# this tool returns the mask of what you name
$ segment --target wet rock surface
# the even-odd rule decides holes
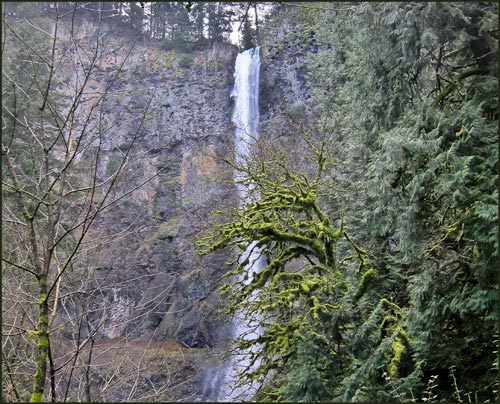
[[[132,340],[147,339],[155,344],[175,340],[189,364],[177,370],[190,379],[190,391],[199,391],[204,373],[225,349],[230,328],[221,315],[221,302],[217,288],[227,268],[228,255],[223,252],[215,253],[202,258],[196,254],[195,241],[213,221],[212,210],[236,207],[239,199],[231,182],[233,173],[218,157],[231,157],[234,149],[234,128],[231,122],[233,74],[237,48],[228,44],[217,44],[206,50],[193,53],[166,52],[151,44],[139,44],[129,55],[127,45],[113,39],[97,65],[96,75],[90,84],[87,105],[99,103],[102,121],[89,123],[105,134],[97,170],[102,181],[121,169],[112,197],[126,196],[97,218],[90,237],[97,239],[105,236],[110,238],[106,244],[94,250],[92,258],[95,271],[95,281],[88,289],[101,289],[99,309],[94,311],[92,320],[103,327],[97,338],[103,342],[126,336]],[[278,55],[273,49],[264,51],[261,70],[260,136],[275,139],[289,135],[289,121],[286,113],[292,105],[298,105],[296,113],[307,115],[309,107],[299,107],[308,103],[307,87],[304,78],[305,56],[290,58],[285,54],[294,50],[281,50]],[[164,380],[153,362],[150,372],[142,375],[151,385]],[[189,392],[185,384],[185,389],[163,399],[171,400]],[[123,169],[121,164],[125,155],[129,156]]]

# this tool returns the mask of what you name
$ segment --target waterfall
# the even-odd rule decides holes
[[[260,63],[259,47],[238,54],[235,65],[234,86],[231,96],[234,97],[234,105],[232,121],[235,125],[235,160],[238,165],[243,166],[249,157],[253,145],[258,138],[259,110],[259,85]],[[215,368],[210,369],[205,376],[202,395],[204,401],[229,402],[248,401],[255,392],[255,387],[251,385],[236,387],[237,373],[249,366],[249,351],[245,352],[235,352],[227,362]],[[259,335],[260,331],[257,327],[257,319],[247,319],[244,312],[235,314],[232,326],[232,335],[254,340]],[[263,259],[259,257],[261,252],[251,244],[243,254],[242,259],[246,259],[251,254],[247,268],[248,276],[245,283],[249,284],[252,280],[252,273],[258,273],[264,265]],[[241,207],[249,202],[250,190],[241,183],[245,180],[244,173],[235,172],[234,176]],[[255,293],[252,298],[258,298]]]
[[[252,145],[258,137],[259,109],[259,84],[260,64],[259,47],[238,54],[235,65],[234,81],[234,87],[231,96],[235,98],[232,121],[235,125],[235,151],[236,163],[239,165],[245,165],[245,159],[249,157]],[[246,189],[239,183],[242,179],[242,173],[235,173],[235,180],[240,198],[240,203],[245,204],[248,199],[248,194]]]

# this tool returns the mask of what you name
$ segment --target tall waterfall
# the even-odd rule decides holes
[[[231,95],[235,99],[232,120],[235,125],[235,146],[236,162],[240,165],[244,165],[250,153],[252,145],[258,137],[259,111],[259,83],[260,65],[259,46],[239,54],[236,59],[234,76],[235,80],[233,91]],[[241,173],[235,173],[235,181],[237,185],[241,204],[246,204],[248,197],[247,190],[238,182],[243,179]]]
[[[235,99],[232,120],[235,125],[235,152],[236,164],[244,166],[246,160],[249,156],[253,145],[258,138],[259,110],[259,84],[260,62],[259,47],[239,53],[236,60],[234,77],[235,81],[233,91],[231,95]],[[202,395],[204,400],[209,401],[225,402],[248,401],[255,391],[255,387],[251,385],[236,387],[237,373],[249,366],[249,352],[234,352],[232,358],[218,367],[211,369],[205,377]],[[258,336],[257,319],[249,320],[244,313],[236,313],[232,326],[233,336],[253,339]],[[248,276],[245,282],[248,283],[252,281],[252,273],[261,271],[263,264],[262,259],[258,259],[260,252],[251,245],[244,253],[242,259],[246,259],[252,250],[247,268]],[[244,173],[235,172],[234,176],[241,207],[250,201],[249,189],[240,183],[245,180]],[[253,298],[257,298],[256,294]]]

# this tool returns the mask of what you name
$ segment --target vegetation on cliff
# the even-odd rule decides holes
[[[64,326],[58,314],[64,310],[76,311],[69,322],[79,336],[67,362],[75,364],[85,347],[94,343],[97,330],[103,326],[104,316],[98,321],[92,317],[97,308],[91,299],[68,297],[68,293],[79,295],[79,290],[70,286],[78,276],[84,284],[93,282],[91,269],[75,274],[74,266],[86,266],[84,256],[106,241],[92,242],[88,237],[97,218],[120,200],[112,192],[133,154],[133,148],[146,115],[147,107],[141,113],[134,133],[129,133],[130,141],[111,171],[104,176],[98,172],[103,153],[105,133],[110,130],[104,121],[101,109],[107,98],[110,85],[102,92],[90,96],[89,83],[96,78],[97,66],[102,55],[101,24],[96,25],[97,34],[92,39],[77,37],[74,21],[58,13],[53,21],[30,4],[21,4],[14,9],[21,16],[3,19],[2,75],[2,115],[3,119],[2,162],[3,237],[2,241],[3,285],[7,304],[3,306],[5,338],[3,359],[10,378],[7,389],[7,399],[26,400],[27,387],[14,376],[34,366],[30,401],[39,402],[45,398],[46,380],[50,380],[50,400],[60,400],[61,389],[56,389],[58,371],[66,366],[60,363],[61,354],[54,346],[54,335]],[[121,72],[121,65],[109,81],[112,85]],[[87,373],[85,389],[89,398],[90,384]],[[66,389],[63,400],[69,397]],[[29,361],[21,361],[25,354]]]
[[[167,400],[187,396],[185,385],[195,392],[201,369],[192,370],[191,357],[183,361],[181,349],[177,366],[170,366],[170,358],[163,349],[158,354],[165,364],[152,362],[151,350],[158,348],[155,339],[169,340],[175,332],[179,343],[209,345],[214,334],[197,332],[198,324],[185,325],[188,310],[179,315],[176,306],[181,303],[179,273],[193,262],[187,247],[181,245],[195,230],[186,229],[187,215],[211,199],[214,186],[202,182],[211,175],[211,159],[195,147],[208,138],[207,127],[219,136],[205,150],[215,150],[224,139],[225,118],[230,102],[227,91],[235,46],[220,44],[192,54],[162,50],[159,42],[144,44],[131,30],[113,26],[106,10],[93,8],[97,3],[2,3],[2,301],[2,375],[3,398],[7,401],[106,401]],[[137,345],[145,347],[135,364],[126,349]],[[202,300],[213,290],[213,285],[196,293],[192,300]],[[174,320],[161,322],[170,306],[177,310]],[[204,78],[191,85],[192,72]],[[195,180],[203,186],[197,195],[193,190]],[[179,373],[192,380],[179,384]],[[167,226],[175,213],[176,225]],[[195,176],[204,167],[204,178]],[[183,218],[177,213],[183,203]],[[199,102],[196,106],[188,105],[192,99]],[[218,185],[217,192],[224,193],[224,187]],[[187,163],[180,167],[185,152]],[[201,319],[199,312],[189,319]],[[101,359],[111,350],[107,362]]]
[[[326,183],[316,183],[279,165],[272,171],[266,158],[244,169],[263,197],[237,212],[233,220],[221,227],[209,246],[236,246],[235,274],[243,274],[241,255],[249,246],[260,246],[267,265],[249,284],[234,280],[221,290],[228,293],[232,311],[245,306],[250,314],[261,313],[258,322],[264,333],[250,342],[242,337],[240,347],[257,344],[262,347],[252,353],[259,368],[241,377],[262,376],[266,381],[256,397],[268,401],[494,401],[498,396],[498,157],[495,148],[498,143],[498,6],[487,3],[324,3],[290,4],[276,8],[275,20],[297,27],[287,40],[300,44],[314,36],[314,50],[309,56],[307,81],[315,95],[315,104],[321,108],[317,124],[307,129],[320,141],[331,138],[321,155],[332,163],[323,173]],[[329,261],[325,242],[335,246],[343,233],[353,241],[360,267],[339,266],[342,254]],[[324,195],[321,205],[311,198],[312,193]],[[342,227],[329,224],[342,213]],[[303,264],[293,268],[290,260],[304,258]],[[249,299],[252,290],[259,289],[259,298]],[[279,48],[281,44],[268,38],[271,47]],[[270,30],[280,30],[277,22]]]
[[[256,401],[421,402],[494,402],[499,397],[498,322],[498,5],[490,3],[303,3],[147,2],[2,3],[2,395],[5,401],[155,401],[194,398],[200,362],[207,362],[200,350],[212,342],[211,318],[203,318],[195,304],[211,306],[205,313],[216,314],[210,289],[227,270],[219,287],[229,314],[245,312],[248,322],[261,330],[254,339],[239,338],[239,348],[251,350],[251,364],[238,382],[261,381]],[[216,119],[205,110],[209,98],[222,101],[200,84],[222,79],[221,72],[232,69],[229,56],[222,61],[210,55],[223,52],[236,21],[241,33],[241,49],[261,44],[262,53],[291,66],[299,56],[308,58],[289,81],[306,85],[312,97],[300,100],[298,84],[290,93],[295,103],[279,106],[283,113],[243,166],[223,157],[226,167],[246,174],[237,178],[256,196],[252,201],[206,222],[211,226],[198,240],[205,257],[219,251],[211,280],[185,246],[202,225],[185,228],[216,204],[208,197],[225,199],[228,187],[206,184],[216,176],[228,182],[227,172],[219,171],[221,143],[214,141],[199,154],[192,147],[201,139],[222,137],[221,133],[201,133]],[[153,47],[159,62],[143,53],[128,76],[121,75],[134,51],[110,49],[109,33],[126,41]],[[136,236],[126,249],[137,250],[138,263],[125,263],[119,271],[104,269],[103,261],[118,259],[113,249],[125,234]],[[148,315],[148,330],[159,338],[129,339]],[[135,301],[128,289],[139,286],[146,277],[154,284]],[[198,102],[194,105],[178,87],[192,80]],[[168,141],[176,158],[187,160],[170,167],[162,151]],[[258,255],[265,264],[260,272],[247,274],[247,263]],[[158,82],[167,88],[154,116],[150,108],[160,90]],[[152,231],[139,221],[143,214],[162,224]],[[125,201],[111,221],[100,220],[120,200]],[[162,174],[169,189],[146,190]],[[145,88],[144,71],[156,80],[154,88]],[[226,269],[221,264],[221,251],[233,257]],[[122,101],[128,116],[110,109]],[[176,327],[178,342],[164,342]],[[186,130],[178,130],[173,121],[186,122]],[[125,131],[120,125],[125,115],[130,123]],[[133,205],[130,198],[137,191],[143,192]],[[142,312],[132,316],[137,301]]]

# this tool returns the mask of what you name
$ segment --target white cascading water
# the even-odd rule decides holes
[[[249,157],[252,145],[258,139],[259,109],[259,90],[260,62],[259,47],[238,54],[235,65],[235,71],[234,75],[235,81],[233,91],[231,95],[235,99],[232,120],[235,125],[235,150],[236,164],[245,166],[245,160]],[[245,173],[235,172],[235,180],[240,198],[240,202],[243,206],[248,200],[248,193],[246,188],[240,183]]]
[[[240,166],[245,166],[253,145],[258,138],[259,110],[259,88],[260,62],[259,47],[239,53],[236,60],[234,77],[235,81],[233,91],[231,95],[235,99],[232,120],[235,125],[235,153],[236,163]],[[227,402],[248,401],[255,392],[256,387],[251,385],[235,387],[238,372],[244,370],[250,363],[249,352],[233,352],[233,357],[228,361],[220,366],[212,369],[206,374],[202,395],[204,401]],[[257,338],[260,332],[257,326],[258,318],[251,318],[252,313],[240,313],[236,314],[233,324],[233,335],[251,340]],[[261,250],[252,245],[247,248],[241,259],[244,259],[251,253],[249,263],[246,269],[248,274],[246,285],[253,280],[252,273],[258,273],[264,266],[263,258],[259,258]],[[242,184],[245,180],[245,173],[235,172],[235,182],[242,207],[250,201],[249,188]],[[256,293],[252,298],[257,298]]]

